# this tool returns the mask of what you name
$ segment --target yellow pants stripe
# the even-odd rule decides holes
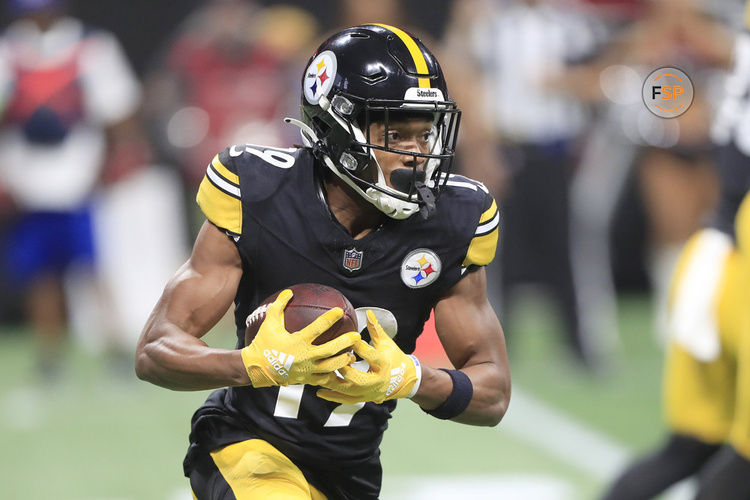
[[[326,500],[325,496],[308,482],[299,468],[268,442],[258,439],[253,439],[229,445],[210,453],[215,464],[238,500],[254,500],[258,499],[285,500]]]

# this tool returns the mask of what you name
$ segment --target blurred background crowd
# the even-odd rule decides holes
[[[600,377],[619,363],[623,338],[618,329],[618,296],[625,292],[650,296],[652,322],[646,333],[655,347],[663,342],[665,304],[671,271],[683,242],[702,224],[718,198],[713,152],[732,111],[719,108],[736,33],[743,28],[743,0],[185,0],[179,1],[5,0],[0,39],[0,257],[0,340],[15,335],[33,336],[28,352],[38,377],[52,382],[65,374],[69,346],[105,356],[129,378],[135,341],[165,282],[184,260],[202,219],[193,198],[212,155],[231,144],[250,143],[287,147],[300,141],[295,128],[283,124],[283,116],[298,116],[301,73],[313,50],[327,35],[345,26],[377,21],[402,27],[424,40],[441,61],[452,96],[463,110],[457,171],[485,182],[501,206],[501,245],[488,277],[494,301],[506,331],[511,360],[527,355],[518,349],[515,325],[528,304],[556,318],[548,332],[571,364]],[[676,119],[657,119],[643,104],[640,87],[652,69],[674,65],[690,75],[696,95],[688,112]]]

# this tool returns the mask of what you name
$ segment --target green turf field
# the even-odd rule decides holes
[[[502,498],[507,499],[594,499],[611,471],[633,451],[641,450],[657,440],[662,430],[659,407],[661,355],[652,338],[649,304],[645,296],[620,299],[620,321],[624,358],[607,373],[597,376],[584,373],[559,354],[554,322],[543,314],[532,314],[519,322],[512,341],[511,362],[513,372],[514,394],[508,416],[497,428],[476,428],[428,418],[409,401],[401,402],[383,443],[384,499]],[[104,359],[85,355],[80,349],[70,348],[66,375],[60,383],[51,387],[38,384],[34,375],[31,343],[26,332],[20,330],[0,333],[0,499],[113,500],[138,499],[173,500],[190,498],[180,464],[186,447],[190,415],[206,394],[170,392],[124,376],[114,376]],[[226,329],[207,339],[214,345],[232,345],[231,333]]]

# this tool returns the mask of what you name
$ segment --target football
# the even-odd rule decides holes
[[[354,308],[347,298],[340,292],[333,288],[319,284],[311,283],[305,283],[288,287],[293,291],[293,296],[284,309],[284,322],[286,330],[290,332],[296,332],[307,326],[322,314],[331,308],[338,307],[343,308],[344,316],[314,340],[313,344],[320,345],[350,331],[357,331],[357,316]],[[264,300],[246,319],[245,345],[250,345],[265,318],[268,305],[273,302],[281,291],[281,289]]]

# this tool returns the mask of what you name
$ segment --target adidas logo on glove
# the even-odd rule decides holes
[[[279,351],[266,349],[264,351],[264,355],[272,368],[282,377],[286,377],[290,374],[288,373],[293,363],[295,357]]]
[[[390,381],[388,387],[386,391],[386,397],[390,396],[395,390],[399,388],[402,382],[406,367],[403,362],[400,367],[394,368],[391,371],[391,376]]]

